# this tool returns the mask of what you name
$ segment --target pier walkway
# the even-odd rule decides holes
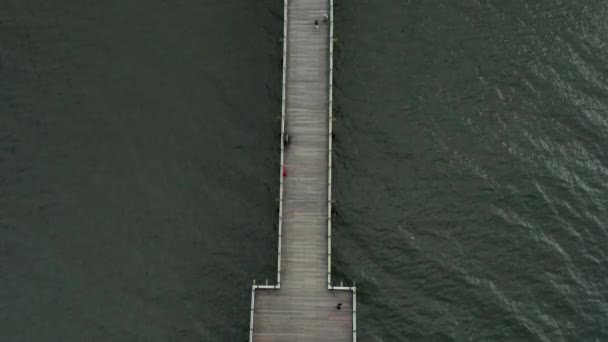
[[[355,287],[331,286],[331,167],[333,40],[333,0],[284,0],[283,75],[281,166],[277,276],[276,284],[267,285],[254,284],[252,288],[250,328],[250,342],[356,341],[356,291]],[[315,20],[319,21],[318,30],[314,25]],[[342,304],[340,311],[336,307],[338,303]],[[284,140],[289,134],[289,144]]]

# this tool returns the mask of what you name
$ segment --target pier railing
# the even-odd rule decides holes
[[[332,223],[331,219],[332,215],[332,157],[333,113],[333,1],[330,0],[328,17],[329,21],[329,59],[328,78],[329,82],[328,89],[329,94],[328,109],[328,136],[328,175],[327,192],[328,196],[327,203],[327,237],[328,241],[327,246],[327,257],[328,261],[327,266],[327,283],[328,289],[331,289],[331,233]]]
[[[282,242],[283,209],[284,187],[284,179],[283,175],[284,167],[284,158],[286,117],[286,108],[287,64],[288,26],[288,0],[284,0],[284,16],[283,35],[282,39],[283,43],[282,60],[282,87],[281,110],[281,135],[280,150],[281,148],[279,177],[280,179],[279,204],[278,234],[277,279],[277,288],[280,288],[281,280],[281,264]]]

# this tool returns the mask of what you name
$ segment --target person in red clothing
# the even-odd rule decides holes
[[[288,175],[287,174],[286,168],[287,167],[283,166],[282,174],[284,178]]]

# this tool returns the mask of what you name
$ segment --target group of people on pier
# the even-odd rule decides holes
[[[315,30],[319,31],[319,21],[320,20],[316,19],[314,21],[314,26]],[[328,20],[328,15],[329,14],[325,13],[323,15],[323,23],[326,24],[327,24]]]

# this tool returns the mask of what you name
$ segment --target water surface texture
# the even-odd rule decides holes
[[[346,279],[356,280],[359,288],[359,336],[362,341],[608,341],[607,197],[608,183],[608,56],[608,1],[396,1],[375,2],[356,0],[338,4],[337,15],[338,54],[336,79],[337,123],[336,194],[339,218],[335,233],[339,273]]]
[[[0,1],[0,335],[3,341],[246,341],[248,329],[251,279],[274,279],[278,182],[282,2],[266,0]],[[335,175],[334,280],[358,284],[358,341],[608,341],[608,208],[608,20],[608,2],[551,0],[363,1],[336,1]]]
[[[242,341],[248,330],[249,291],[253,276],[270,276],[275,264],[275,230],[275,198],[279,189],[277,140],[280,105],[280,19],[273,13],[282,9],[272,1],[91,1],[69,0],[0,1],[0,337],[4,341]]]

